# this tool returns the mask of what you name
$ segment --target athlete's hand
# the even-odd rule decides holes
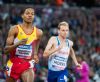
[[[82,69],[82,65],[78,64],[76,65],[77,69]]]
[[[36,63],[40,62],[39,61],[39,57],[36,55],[34,55],[35,64]]]
[[[26,44],[26,43],[28,39],[26,38],[24,39],[23,39],[16,43],[17,46]]]
[[[34,60],[30,60],[29,63],[30,63],[30,67],[28,68],[34,68],[35,62]]]

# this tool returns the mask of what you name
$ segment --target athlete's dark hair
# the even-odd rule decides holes
[[[35,10],[31,7],[25,7],[21,9],[20,14],[23,15],[26,9],[31,9]]]

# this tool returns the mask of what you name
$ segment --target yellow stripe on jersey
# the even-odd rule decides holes
[[[13,64],[10,60],[8,60],[7,65],[8,67],[12,67],[12,63]]]
[[[20,41],[21,40],[25,38],[29,39],[28,40],[26,44],[30,44],[35,40],[37,39],[36,32],[36,27],[34,27],[34,31],[30,34],[28,35],[27,33],[26,35],[22,28],[18,25],[17,24],[18,28],[18,31],[19,29],[18,34],[16,38],[16,40]]]

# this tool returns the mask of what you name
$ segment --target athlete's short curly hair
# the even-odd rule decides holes
[[[30,7],[25,7],[21,9],[20,14],[23,15],[27,9],[33,9],[34,11],[34,8]]]

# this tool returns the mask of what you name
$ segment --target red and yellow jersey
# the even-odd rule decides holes
[[[23,39],[27,38],[27,41],[25,45],[21,45],[17,47],[14,51],[11,52],[11,58],[15,56],[19,57],[20,58],[31,59],[32,53],[33,55],[35,45],[38,38],[37,37],[37,33],[36,32],[37,28],[35,26],[32,33],[30,34],[26,34],[20,25],[17,25],[18,31],[18,33],[15,39],[14,40],[14,44],[19,41]]]

